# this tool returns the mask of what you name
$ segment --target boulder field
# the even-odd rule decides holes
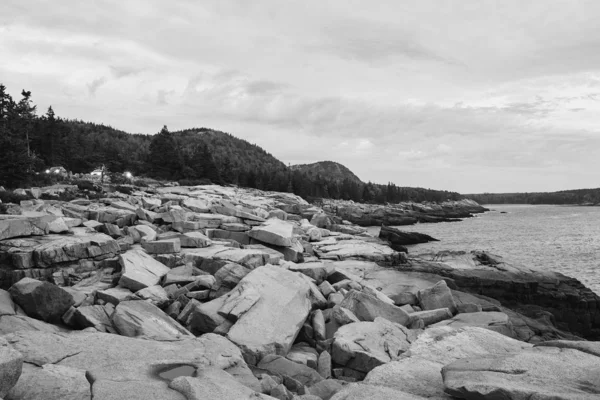
[[[115,191],[98,200],[78,199],[72,201],[34,200],[4,207],[9,213],[0,217],[0,397],[5,400],[112,399],[168,400],[223,399],[342,400],[359,399],[508,399],[565,400],[600,399],[600,298],[573,278],[521,266],[484,252],[448,252],[411,257],[401,250],[406,241],[428,239],[389,228],[381,239],[369,236],[361,225],[375,221],[398,225],[402,218],[433,222],[446,218],[463,218],[482,209],[469,201],[422,205],[406,203],[385,208],[340,202],[312,205],[292,194],[207,185],[192,187],[173,186],[138,188],[127,195]]]

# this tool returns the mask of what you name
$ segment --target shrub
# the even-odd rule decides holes
[[[207,185],[211,185],[212,183],[209,179],[203,178],[201,179],[183,179],[178,181],[178,183],[182,186],[192,186]]]
[[[160,182],[154,179],[148,178],[141,178],[137,179],[134,179],[132,183],[134,186],[139,187],[147,187],[152,184],[156,185],[161,183]]]
[[[60,176],[44,173],[34,175],[30,175],[27,180],[23,184],[23,186],[28,187],[37,187],[50,186],[56,184],[56,183],[65,179],[63,176],[59,175]]]
[[[124,184],[129,182],[130,180],[123,175],[122,173],[114,172],[110,172],[109,171],[108,176],[110,183],[115,184]]]
[[[74,194],[75,193],[64,191],[66,192],[61,192],[55,195],[48,193],[44,193],[43,192],[39,199],[46,200],[54,200],[67,202],[79,197]]]
[[[93,182],[88,180],[76,180],[78,181],[73,181],[73,183],[71,184],[77,185],[78,189],[82,191],[94,191],[98,192],[101,191],[101,187]]]
[[[130,186],[118,185],[115,188],[116,191],[129,195],[134,191],[134,188]]]
[[[20,204],[20,201],[25,200],[29,200],[33,199],[33,196],[29,195],[23,195],[17,194],[11,191],[0,191],[0,199],[2,203],[11,203]]]

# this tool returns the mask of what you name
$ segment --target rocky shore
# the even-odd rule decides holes
[[[535,270],[484,252],[449,252],[413,257],[402,251],[401,241],[415,239],[386,228],[383,240],[369,236],[363,226],[416,221],[464,218],[485,210],[467,200],[437,205],[404,204],[383,207],[336,203],[315,206],[292,194],[215,186],[177,187],[138,188],[129,193],[111,192],[97,200],[31,200],[4,207],[10,214],[0,215],[0,339],[0,397],[6,400],[29,399],[287,399],[321,400],[384,399],[599,399],[600,387],[600,298],[573,278],[549,271]],[[36,189],[36,195],[74,188]]]
[[[383,225],[392,226],[412,225],[418,223],[453,222],[472,217],[476,214],[485,212],[490,210],[469,199],[453,201],[446,201],[439,203],[424,203],[406,202],[395,204],[380,205],[356,203],[352,201],[336,200],[323,200],[322,206],[323,210],[359,226],[379,226]]]

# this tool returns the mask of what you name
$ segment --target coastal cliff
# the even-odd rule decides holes
[[[535,269],[505,261],[503,257],[479,251],[467,252],[442,252],[411,259],[405,270],[435,273],[450,279],[458,289],[476,295],[481,295],[499,301],[501,305],[531,319],[537,320],[542,324],[548,324],[566,332],[591,340],[600,340],[600,297],[576,279],[556,272]]]
[[[394,245],[395,237],[409,240],[390,227],[385,241],[371,236],[356,222],[396,222],[403,218],[463,218],[485,210],[467,200],[437,204],[404,203],[385,207],[340,202],[312,205],[293,194],[208,185],[204,186],[131,187],[126,193],[109,191],[95,201],[82,197],[70,201],[31,200],[3,207],[11,214],[0,215],[0,288],[0,332],[0,364],[12,366],[0,369],[0,397],[11,399],[116,398],[141,399],[202,399],[209,392],[214,399],[270,399],[339,400],[355,398],[406,399],[492,398],[501,391],[508,400],[524,395],[544,399],[576,393],[582,398],[594,398],[600,391],[600,343],[583,341],[600,339],[600,297],[571,277],[517,265],[489,253],[441,253],[411,257]],[[519,366],[519,385],[505,378],[495,365],[506,361]],[[53,193],[58,197],[77,188],[62,186],[35,190],[36,195]],[[541,376],[535,363],[549,366]],[[586,385],[579,384],[572,374],[586,380]]]

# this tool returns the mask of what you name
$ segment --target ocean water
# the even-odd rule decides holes
[[[600,207],[532,205],[486,205],[492,211],[458,222],[424,224],[396,227],[402,230],[425,233],[441,241],[408,246],[409,253],[414,254],[445,250],[483,250],[505,257],[506,261],[558,272],[576,278],[600,295]],[[379,228],[370,228],[369,232],[378,234]]]

